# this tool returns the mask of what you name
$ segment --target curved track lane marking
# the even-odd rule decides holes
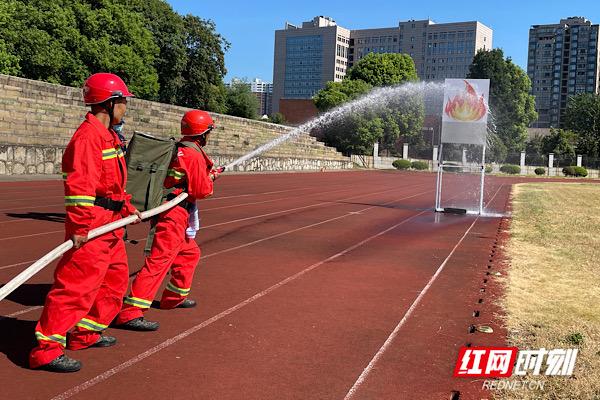
[[[11,264],[3,266],[0,266],[0,270],[11,268],[22,265],[27,264],[32,264],[38,260],[31,260],[33,261],[18,262],[20,263]]]
[[[429,280],[406,312],[403,317],[374,356],[350,389],[344,398],[344,400],[349,400],[353,398],[356,393],[360,388],[376,364],[387,350],[395,338],[402,327],[410,317],[422,299],[428,291],[434,282],[441,273],[446,265],[457,249],[462,243],[465,238],[479,219],[481,217],[478,215],[467,229],[448,255],[438,268],[434,274]],[[490,205],[505,184],[501,184],[487,204]]]
[[[46,235],[58,233],[64,233],[64,229],[60,229],[62,230],[51,231],[25,235],[15,236],[4,238],[0,238],[0,242],[1,241],[16,239],[31,237]]]
[[[360,210],[346,213],[345,214],[322,221],[283,232],[263,238],[237,246],[201,256],[201,259],[206,259],[215,256],[233,251],[260,243],[269,240],[299,231],[313,227],[361,213],[374,208],[395,203],[399,201],[419,196],[427,193],[434,192],[431,190],[426,191],[396,199],[379,205],[367,207]],[[44,306],[35,306],[4,316],[0,316],[0,320],[19,315],[42,308]],[[3,269],[28,263],[32,263],[35,261],[31,261],[0,267],[0,269]],[[132,280],[134,276],[130,276],[130,280]]]
[[[350,200],[351,199],[363,197],[370,195],[379,194],[388,192],[399,189],[407,189],[404,187],[394,187],[396,188],[388,189],[383,191],[367,193],[340,199],[331,200],[300,207],[259,215],[238,219],[210,225],[202,226],[200,230],[232,223],[241,222],[258,218],[284,213],[291,211],[295,211],[329,204],[338,201]],[[407,187],[412,189],[420,186],[424,186],[429,184],[418,184]],[[146,240],[146,238],[141,238],[137,239],[133,239],[139,242],[142,242]]]
[[[52,398],[51,400],[65,400],[99,383],[147,358],[163,349],[168,347],[189,336],[197,331],[206,327],[253,302],[263,297],[282,286],[295,280],[318,267],[326,263],[336,259],[391,231],[417,217],[432,210],[425,210],[404,219],[396,224],[365,239],[341,251],[336,254],[309,266],[295,274],[277,283],[201,323],[163,342],[109,370]]]
[[[295,191],[307,189],[316,188],[315,186],[310,186],[312,187],[307,187],[276,191],[265,192],[237,195],[218,197],[210,197],[202,200],[205,201],[210,201],[228,199],[234,198],[254,196],[274,194]],[[63,205],[63,203],[54,204],[37,206],[32,206],[0,209],[0,212],[25,209],[31,208],[32,209],[37,208],[58,206],[59,205]],[[29,220],[34,220],[31,218],[29,219],[20,219],[16,220],[0,221],[0,224],[5,223],[26,221]],[[346,185],[334,185],[329,187],[344,186],[348,186]],[[0,199],[0,205],[2,201],[9,199]],[[55,197],[59,198],[63,197],[62,195]],[[32,198],[21,199],[24,200],[28,200]],[[48,198],[46,197],[39,197],[42,198]]]
[[[212,253],[202,256],[201,259],[209,258],[214,256],[243,248],[282,236],[306,229],[344,218],[361,213],[370,209],[394,203],[403,200],[419,196],[428,193],[433,192],[433,190],[429,190],[412,195],[393,200],[389,202],[383,203],[380,205],[368,207],[357,211],[348,212],[342,215],[318,222],[273,235],[237,246]]]
[[[295,211],[299,209],[308,208],[326,204],[335,201],[334,200],[331,201],[318,203],[311,205],[303,207],[285,210],[273,213],[265,214],[246,218],[242,219],[234,220],[222,223],[204,226],[200,228],[201,230],[219,225],[223,225],[257,218],[265,216],[268,216],[289,211]],[[384,191],[368,193],[341,199],[337,199],[336,201],[343,200],[347,200],[359,197],[362,197],[374,194],[378,194],[387,192],[392,191],[399,188],[395,188],[391,189],[385,190]],[[0,239],[0,241],[5,240],[47,234],[60,232],[64,232],[64,229],[59,231],[55,231],[37,234],[20,236],[16,237],[11,237]],[[29,262],[21,262],[13,264],[4,266],[0,266],[0,270],[18,266]],[[416,184],[418,185],[409,186],[409,188],[416,188],[427,184]],[[147,238],[141,238],[139,239],[134,239],[140,242],[145,241]],[[400,199],[396,200],[399,201]],[[34,261],[30,262],[33,263]]]

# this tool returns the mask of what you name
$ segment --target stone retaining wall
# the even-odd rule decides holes
[[[60,172],[62,152],[87,111],[82,101],[80,89],[4,75],[0,75],[0,175],[15,174],[54,174]],[[353,168],[351,159],[304,133],[239,166],[239,171],[345,169]],[[213,131],[207,151],[219,165],[232,161],[261,145],[289,132],[293,128],[218,114],[213,114],[217,128]],[[129,137],[134,130],[146,132],[161,137],[178,136],[180,120],[187,108],[132,98],[129,103],[126,117],[125,134]]]

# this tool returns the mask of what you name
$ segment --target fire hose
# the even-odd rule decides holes
[[[74,244],[72,240],[68,240],[51,251],[37,261],[19,274],[0,289],[0,301],[2,300],[38,272],[72,248]],[[99,227],[92,230],[88,233],[88,240],[89,240],[130,224],[139,218],[135,215],[132,215]],[[188,197],[188,193],[183,192],[173,199],[157,207],[141,213],[143,220],[159,214],[172,208],[184,200]]]

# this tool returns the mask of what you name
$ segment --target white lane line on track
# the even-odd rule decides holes
[[[250,205],[257,204],[265,203],[279,200],[289,198],[296,197],[294,196],[289,196],[287,197],[281,198],[274,200],[269,200],[260,202],[246,203],[242,204],[238,204],[230,206],[217,207],[205,209],[201,209],[200,211],[207,211],[228,208],[242,207]],[[352,188],[344,188],[346,189],[341,189],[318,193],[313,194],[308,196],[314,196],[343,191],[354,189]],[[28,218],[24,219],[21,219],[4,221],[0,221],[0,224],[9,223],[19,222],[31,220],[35,220],[35,218]],[[36,206],[32,207],[24,207],[8,209],[0,210],[0,212],[13,210],[18,209],[35,208],[46,207],[44,206]],[[263,194],[269,194],[290,191],[288,190],[285,191],[269,192],[260,193]],[[209,198],[205,199],[202,199],[202,201],[211,200],[217,200],[223,198]],[[63,205],[63,203],[58,204],[48,205],[48,207],[53,206],[59,205]],[[339,186],[345,186],[343,185],[335,185],[332,187]],[[305,187],[300,189],[306,189]],[[4,238],[5,240],[10,238]],[[293,189],[296,190],[301,190],[299,189]],[[233,197],[238,197],[236,196],[230,196]]]
[[[399,189],[400,188],[393,188],[382,191],[375,192],[353,196],[347,198],[332,200],[301,207],[284,210],[250,217],[243,218],[215,224],[203,226],[200,229],[200,230],[218,226],[250,220],[267,216],[275,215],[283,213],[290,211],[294,211],[316,207],[332,203],[337,201],[341,201],[368,196],[368,195],[379,194]],[[138,242],[142,242],[146,240],[146,238],[141,238],[139,239],[134,239],[138,241]],[[409,187],[414,188],[425,185],[427,184],[420,184]]]
[[[312,186],[311,187],[307,187],[276,191],[253,193],[238,195],[227,196],[219,197],[211,197],[201,200],[204,201],[210,201],[227,199],[253,196],[274,194],[295,191],[314,188],[316,187]],[[12,208],[0,209],[0,212],[25,209],[31,209],[47,207],[63,205],[65,203],[58,203],[56,204],[34,206],[20,207]],[[0,223],[13,222],[18,222],[16,221],[0,221]],[[335,185],[332,187],[339,186],[345,186],[343,185]],[[23,221],[27,219],[18,220],[18,221]],[[59,198],[64,196],[56,196]],[[22,199],[27,201],[29,199]]]
[[[379,237],[421,215],[431,210],[425,210],[409,217],[396,224],[353,245],[332,256],[313,264],[264,290],[193,327],[167,340],[109,370],[52,398],[51,400],[65,400],[89,388],[134,365],[148,357],[168,347],[189,336],[197,331],[206,327],[268,294],[282,286],[297,279],[316,268],[326,263],[336,259],[360,247],[374,239]]]
[[[208,254],[200,258],[202,259],[209,258],[221,254],[247,247],[272,239],[306,229],[321,225],[333,221],[341,219],[364,212],[373,208],[395,203],[396,202],[432,192],[431,190],[422,192],[413,195],[404,197],[375,206],[368,207],[355,212],[349,212],[345,214],[322,221],[290,230],[250,242],[227,249]]]
[[[395,203],[399,201],[408,199],[432,192],[432,190],[421,192],[416,194],[400,198],[378,205],[367,207],[356,212],[350,212],[336,217],[290,230],[273,235],[237,246],[201,256],[201,259],[206,259],[215,256],[244,248],[269,240],[314,227],[333,221],[345,218],[354,215],[358,215],[358,214],[371,209]],[[2,317],[0,315],[0,320],[5,318],[19,315],[42,308],[44,306],[36,306]],[[10,267],[35,262],[33,261],[11,265],[10,266],[0,267],[2,269]],[[129,277],[131,281],[134,277]]]
[[[242,204],[238,204],[209,208],[201,208],[200,211],[202,212],[207,211],[216,210],[246,206],[266,203],[279,201],[299,197],[297,195],[282,197],[275,199],[252,202]],[[319,193],[319,195],[322,194],[337,193],[343,191],[348,191],[354,189],[346,187],[346,188]],[[318,194],[313,194],[316,195]]]
[[[4,238],[0,238],[0,242],[1,241],[16,239],[31,237],[46,235],[58,233],[64,233],[64,229],[60,229],[62,230],[51,231],[25,235],[15,236]]]
[[[43,306],[35,306],[29,308],[12,313],[5,316],[0,316],[0,320],[2,320],[8,318],[12,318],[29,312],[43,308]]]
[[[276,191],[256,193],[251,193],[247,194],[226,196],[218,197],[211,197],[204,200],[218,200],[234,198],[243,197],[263,195],[274,194],[301,190],[315,188],[315,186],[310,186],[312,187],[307,187]],[[59,194],[53,195],[49,195],[37,197],[29,197],[17,199],[9,198],[0,198],[0,202],[13,202],[39,199],[48,198],[64,198],[63,189],[62,186]],[[340,185],[334,185],[337,186],[342,186]]]
[[[4,212],[9,211],[27,209],[36,209],[48,207],[63,206],[64,206],[64,201],[63,203],[49,204],[42,205],[36,206],[27,206],[11,208],[1,209],[0,212]]]
[[[21,222],[25,221],[34,220],[33,218],[21,218],[17,219],[3,221],[0,221],[0,224],[10,223]]]
[[[239,204],[231,206],[218,207],[205,209],[201,209],[201,212],[209,211],[214,210],[226,208],[243,207],[251,205],[265,203],[296,197],[297,196],[289,196],[287,197],[279,198],[274,200],[270,200],[259,202]],[[57,233],[58,232],[64,232],[64,230],[43,232],[29,235],[14,236],[5,238],[0,238],[0,241],[13,239],[17,239],[26,237]],[[330,190],[332,191],[323,192],[313,195],[319,195],[332,193],[336,193],[341,191],[345,191],[352,190],[352,188],[345,188],[347,189]],[[27,219],[16,220],[10,221],[1,221],[0,223],[15,222],[19,222],[29,220],[34,220],[32,217]]]
[[[0,270],[6,269],[22,265],[27,264],[31,264],[38,260],[31,260],[33,261],[29,261],[21,262],[17,263],[3,266],[0,266]]]
[[[412,314],[439,275],[440,275],[447,263],[469,233],[480,217],[479,214],[467,229],[448,255],[444,260],[413,302],[400,321],[374,356],[350,389],[344,398],[344,400],[349,400],[353,398],[364,382],[376,364],[391,345],[400,330]],[[488,203],[489,205],[491,203],[504,185],[502,183]]]
[[[320,203],[316,203],[316,204],[303,207],[285,210],[273,213],[266,214],[234,220],[222,223],[211,225],[201,227],[201,230],[212,227],[232,223],[239,222],[262,217],[264,216],[268,216],[289,211],[297,211],[298,209],[302,209],[332,203],[330,202],[324,202]],[[347,200],[359,197],[362,197],[370,195],[383,193],[391,191],[398,189],[399,188],[394,188],[378,192],[374,192],[350,197],[342,199],[331,200],[334,201]],[[19,263],[6,266],[0,266],[0,270],[20,265],[25,263]],[[0,239],[0,241],[4,240],[27,237],[32,235],[26,235],[24,236],[12,237]],[[43,233],[35,234],[33,235],[40,235],[60,232],[64,232],[64,229],[59,231],[55,231]],[[408,188],[416,188],[420,186],[424,186],[426,184],[419,184],[417,185],[411,186]],[[139,242],[142,242],[146,240],[146,238],[141,238],[139,239],[135,239]]]

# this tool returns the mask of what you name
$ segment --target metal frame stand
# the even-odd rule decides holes
[[[444,168],[461,168],[464,166],[450,165],[445,165],[443,161],[443,143],[440,143],[438,159],[438,168],[436,180],[435,209],[436,212],[449,212],[461,214],[468,213],[472,214],[474,213],[479,215],[483,214],[484,204],[485,165],[486,146],[484,144],[482,151],[482,157],[480,169],[480,196],[478,204],[478,211],[474,212],[455,208],[446,208],[442,207],[441,200],[443,179],[443,172]]]

